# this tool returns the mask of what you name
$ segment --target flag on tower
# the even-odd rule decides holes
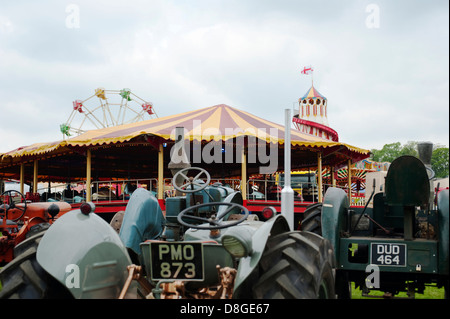
[[[309,75],[310,74],[313,72],[313,68],[310,66],[308,67],[304,67],[302,71],[301,69],[301,74]]]

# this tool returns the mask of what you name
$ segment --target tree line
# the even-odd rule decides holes
[[[414,141],[410,141],[403,145],[399,142],[389,144],[385,144],[381,150],[371,149],[371,160],[378,162],[391,162],[398,157],[404,155],[409,155],[413,156],[418,157],[417,144],[420,142]],[[449,148],[438,144],[435,144],[433,147],[431,162],[432,169],[434,170],[436,178],[443,178],[449,176]]]

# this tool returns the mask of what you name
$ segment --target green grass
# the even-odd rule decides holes
[[[439,288],[427,286],[423,294],[415,293],[415,299],[444,299],[445,295],[444,287]],[[371,291],[369,295],[373,297],[368,297],[362,296],[362,292],[359,288],[355,289],[354,283],[352,283],[352,299],[378,299],[383,296],[384,293],[379,291]],[[407,298],[406,292],[402,292],[394,297]]]

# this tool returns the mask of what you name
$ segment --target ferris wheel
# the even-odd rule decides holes
[[[98,87],[93,95],[84,100],[77,100],[73,101],[73,109],[67,121],[59,126],[64,138],[70,136],[81,134],[89,130],[102,128],[137,122],[157,117],[152,103],[144,100],[133,93],[127,88],[120,90],[107,90]]]

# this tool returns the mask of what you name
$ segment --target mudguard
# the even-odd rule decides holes
[[[438,209],[439,227],[438,229],[439,233],[439,273],[447,275],[449,274],[449,189],[445,189],[438,193],[437,202]]]
[[[127,205],[123,219],[121,229],[119,234],[120,238],[126,247],[130,249],[138,255],[141,255],[140,243],[144,242],[144,241],[158,238],[163,232],[165,220],[158,202],[154,195],[150,192],[142,188],[139,188],[134,191]]]
[[[251,235],[252,249],[250,255],[240,259],[238,270],[236,275],[233,298],[249,298],[251,289],[251,284],[253,283],[251,275],[258,265],[265,248],[268,238],[270,237],[290,230],[289,226],[283,215],[277,215],[265,222],[253,222],[258,223],[262,226],[255,228],[255,232]],[[239,226],[235,228],[230,228],[229,232],[234,230],[239,230]],[[246,231],[251,231],[251,229],[247,227]]]
[[[244,205],[243,204],[242,194],[239,192],[235,192],[230,194],[222,201],[225,203],[235,203],[240,205]],[[233,209],[231,212],[224,217],[224,220],[228,220],[229,216],[232,214],[240,213],[239,210],[240,209]],[[223,205],[221,206],[219,206],[218,210],[217,215],[220,215],[221,212],[224,211],[230,207]]]
[[[111,226],[99,216],[92,212],[86,215],[79,210],[74,210],[63,215],[49,228],[41,240],[37,250],[37,260],[41,267],[68,289],[75,298],[117,298],[128,276],[127,266],[132,263],[125,247],[117,234]],[[127,297],[131,298],[135,297],[136,289],[129,289]]]
[[[347,194],[342,189],[330,187],[325,194],[322,207],[322,214],[321,218],[322,228],[322,236],[330,241],[333,247],[335,252],[339,252],[340,235],[347,227],[347,220],[346,216],[349,205]]]

